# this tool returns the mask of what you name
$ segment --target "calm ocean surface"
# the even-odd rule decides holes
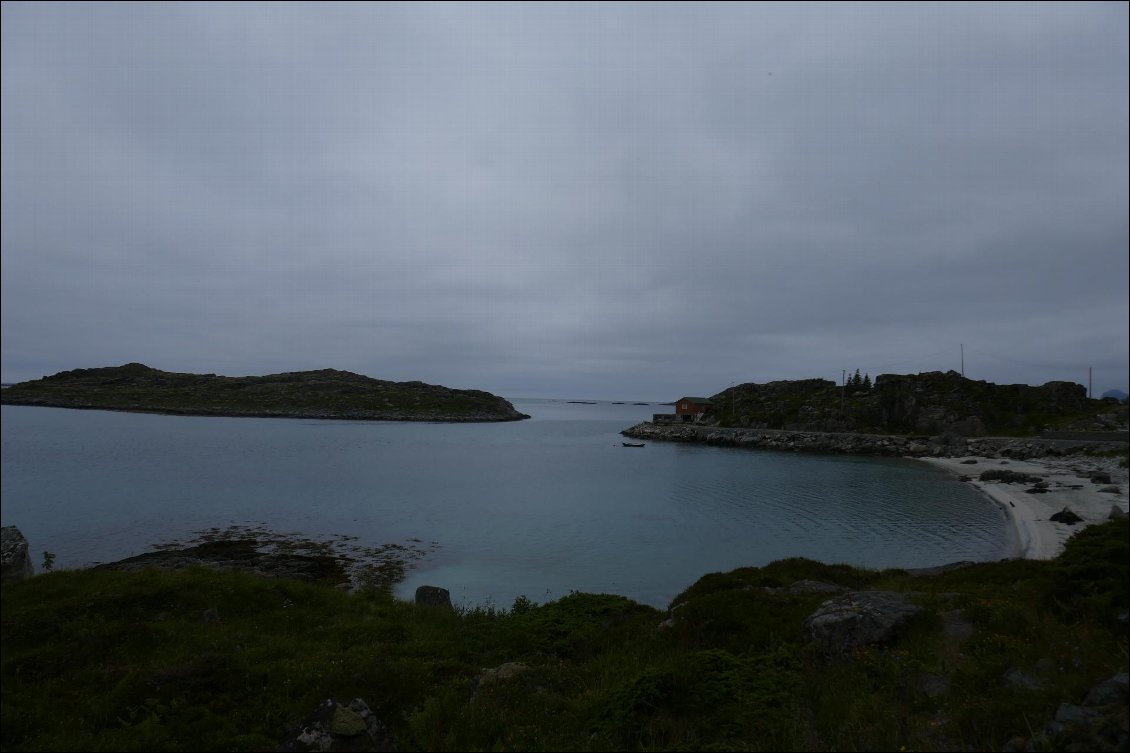
[[[988,560],[1007,556],[1012,546],[1003,512],[964,483],[918,461],[793,454],[650,442],[642,449],[622,448],[619,431],[666,409],[662,407],[513,399],[533,420],[498,424],[437,424],[186,417],[10,406],[2,409],[2,523],[19,526],[29,541],[37,571],[44,549],[55,553],[57,569],[119,559],[217,526],[248,525],[315,536],[353,535],[370,547],[419,539],[439,546],[422,560],[397,591],[405,599],[424,583],[448,588],[455,604],[509,606],[518,594],[542,602],[576,591],[618,593],[659,608],[704,574],[796,556],[870,567],[923,567],[961,560]]]

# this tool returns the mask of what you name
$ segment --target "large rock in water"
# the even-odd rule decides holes
[[[28,542],[16,526],[5,526],[0,531],[0,582],[15,582],[30,578],[34,573],[34,569],[28,553]]]
[[[904,594],[886,591],[866,591],[849,593],[825,602],[803,622],[804,633],[827,655],[845,654],[860,646],[892,642],[911,619],[924,611],[921,607],[911,602]]]

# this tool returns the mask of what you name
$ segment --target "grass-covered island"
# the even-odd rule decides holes
[[[165,372],[135,362],[121,366],[72,370],[13,385],[0,391],[0,401],[4,404],[131,411],[191,415],[279,417],[407,421],[482,422],[521,420],[530,417],[517,411],[509,401],[485,391],[456,389],[419,382],[392,382],[334,369],[239,377]]]
[[[415,606],[376,588],[353,592],[326,586],[344,577],[330,566],[307,567],[315,583],[194,567],[177,571],[96,569],[48,573],[2,587],[2,749],[8,750],[304,750],[321,743],[305,733],[314,714],[335,737],[336,750],[1127,750],[1128,524],[1123,518],[1079,531],[1056,560],[1014,560],[921,572],[864,570],[797,559],[704,576],[661,611],[615,595],[574,594],[540,606],[520,597],[509,609]]]

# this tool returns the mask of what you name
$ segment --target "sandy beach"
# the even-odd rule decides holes
[[[1117,459],[1075,456],[1064,458],[1042,458],[1027,460],[1007,460],[979,457],[935,458],[920,458],[925,462],[969,478],[969,482],[1004,509],[1015,526],[1017,546],[1014,556],[1032,559],[1052,559],[1060,553],[1069,537],[1086,526],[1108,520],[1114,506],[1126,514],[1128,507],[1127,486],[1128,470],[1119,467]],[[1034,483],[1012,483],[979,480],[982,473],[992,469],[1007,470],[1041,477],[1046,484],[1046,492],[1033,492]],[[1049,519],[1065,506],[1084,520],[1071,526]],[[1108,474],[1111,481],[1091,481],[1092,475],[1098,473]],[[1118,493],[1110,491],[1111,487],[1118,487]]]

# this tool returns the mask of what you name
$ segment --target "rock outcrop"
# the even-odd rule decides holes
[[[14,526],[5,526],[0,531],[0,582],[6,583],[24,580],[34,575],[34,569],[29,554],[28,542],[20,530]]]
[[[905,594],[888,591],[864,591],[848,593],[825,602],[802,623],[805,634],[826,655],[832,656],[852,653],[853,649],[868,645],[891,643],[912,618],[922,613],[923,609],[909,600]]]
[[[348,702],[331,698],[326,700],[290,734],[277,749],[288,752],[303,751],[350,751],[365,752],[398,751],[395,740],[385,725],[379,721],[362,699],[356,698]]]
[[[1037,387],[1023,384],[1003,385],[968,379],[953,371],[902,375],[886,373],[877,377],[873,385],[838,385],[824,378],[737,385],[711,397],[717,424],[742,428],[805,431],[977,436],[996,434],[1037,434],[1053,425],[1058,429],[1112,431],[1127,428],[1127,409],[1115,401],[1088,399],[1083,385],[1056,380]]]
[[[435,607],[447,610],[453,610],[453,606],[450,599],[450,594],[448,590],[440,587],[425,585],[417,587],[415,594],[415,604],[418,606]]]
[[[152,551],[113,562],[96,565],[92,568],[136,572],[151,568],[166,570],[180,570],[198,567],[223,571],[242,572],[265,577],[280,577],[314,583],[333,584],[344,584],[348,582],[348,574],[335,556],[326,554],[312,554],[294,551],[262,551],[258,541],[251,539],[231,539],[204,543],[190,547]]]
[[[1069,507],[1065,506],[1062,510],[1050,516],[1050,520],[1068,525],[1073,525],[1077,523],[1083,522],[1083,518],[1070,509]]]
[[[1081,705],[1061,703],[1056,710],[1055,717],[1044,725],[1041,731],[1029,738],[1017,736],[1008,741],[1003,749],[1007,751],[1039,751],[1046,750],[1087,751],[1126,751],[1130,742],[1127,720],[1127,705],[1130,700],[1128,677],[1127,673],[1119,673],[1093,686]]]
[[[481,689],[498,683],[507,681],[529,670],[529,666],[521,662],[507,662],[497,667],[491,668],[485,668],[473,678],[471,684],[472,694],[476,693]]]

